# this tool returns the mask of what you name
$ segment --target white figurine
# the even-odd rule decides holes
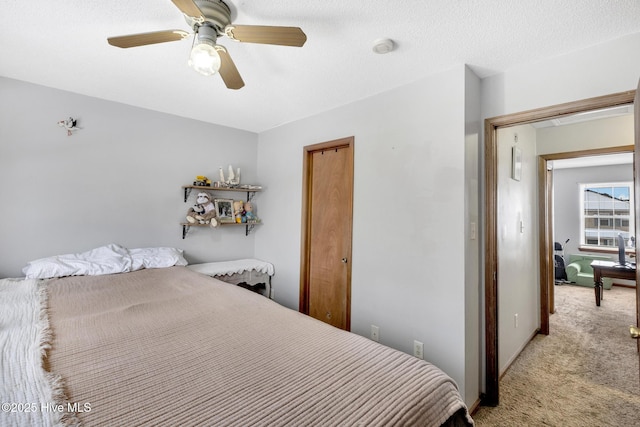
[[[65,128],[67,131],[67,135],[70,136],[72,135],[72,131],[74,131],[79,128],[77,128],[77,120],[71,117],[70,117],[66,120],[62,120],[58,122],[58,126]]]
[[[231,165],[229,165],[228,170],[228,178],[227,183],[229,184],[233,184],[234,178],[234,173],[233,169]]]

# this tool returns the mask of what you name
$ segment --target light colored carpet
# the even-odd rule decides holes
[[[563,285],[555,286],[556,298],[556,313],[550,316],[550,336],[538,335],[530,342],[508,370],[500,383],[500,405],[496,407],[480,407],[473,416],[477,426],[565,426],[640,426],[640,371],[636,340],[630,338],[628,325],[635,324],[635,289],[614,286],[611,290],[605,290],[601,307],[596,307],[593,288]]]

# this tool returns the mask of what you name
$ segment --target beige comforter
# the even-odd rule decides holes
[[[70,407],[77,409],[78,420],[88,426],[144,425],[273,426],[438,426],[459,410],[466,416],[466,409],[452,380],[433,365],[351,333],[342,331],[286,308],[262,296],[180,267],[103,276],[51,279],[48,284],[50,325],[54,341],[47,360],[48,369],[62,377]]]

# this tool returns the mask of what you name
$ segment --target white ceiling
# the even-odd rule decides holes
[[[229,0],[235,24],[300,26],[309,39],[303,48],[236,43],[224,38],[219,40],[229,51],[247,86],[237,91],[226,89],[219,76],[207,77],[199,75],[186,66],[191,40],[126,49],[115,48],[107,44],[106,37],[167,29],[189,30],[181,13],[170,0],[30,0],[1,0],[0,5],[0,75],[73,92],[255,132],[259,132],[385,91],[466,62],[482,78],[518,65],[533,62],[640,32],[640,1],[636,0],[404,0],[334,0],[312,1],[286,0]],[[395,40],[397,49],[385,56],[371,52],[374,40],[386,37]]]
[[[618,153],[616,154],[612,154],[593,156],[588,156],[557,160],[551,161],[553,169],[561,169],[585,167],[602,166],[633,164],[634,154],[632,153]]]
[[[590,121],[604,119],[633,114],[635,105],[631,104],[617,106],[583,112],[542,121],[532,123],[532,126],[537,129],[540,128],[554,127],[568,125]]]

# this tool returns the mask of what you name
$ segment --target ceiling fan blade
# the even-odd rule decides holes
[[[219,73],[225,84],[227,88],[236,90],[241,88],[244,86],[244,82],[239,73],[234,63],[228,53],[226,49],[222,46],[216,45],[216,50],[220,56],[221,62]]]
[[[107,39],[110,45],[122,48],[127,48],[140,46],[181,40],[189,36],[189,33],[181,30],[166,30],[164,31],[150,32],[123,36],[111,37]]]
[[[231,39],[241,42],[280,45],[302,47],[307,39],[306,35],[300,28],[296,27],[264,26],[242,25],[230,25],[225,28],[225,34]]]
[[[198,19],[202,23],[205,19],[203,13],[195,3],[194,1],[190,0],[172,0],[175,6],[183,13],[188,16]]]

